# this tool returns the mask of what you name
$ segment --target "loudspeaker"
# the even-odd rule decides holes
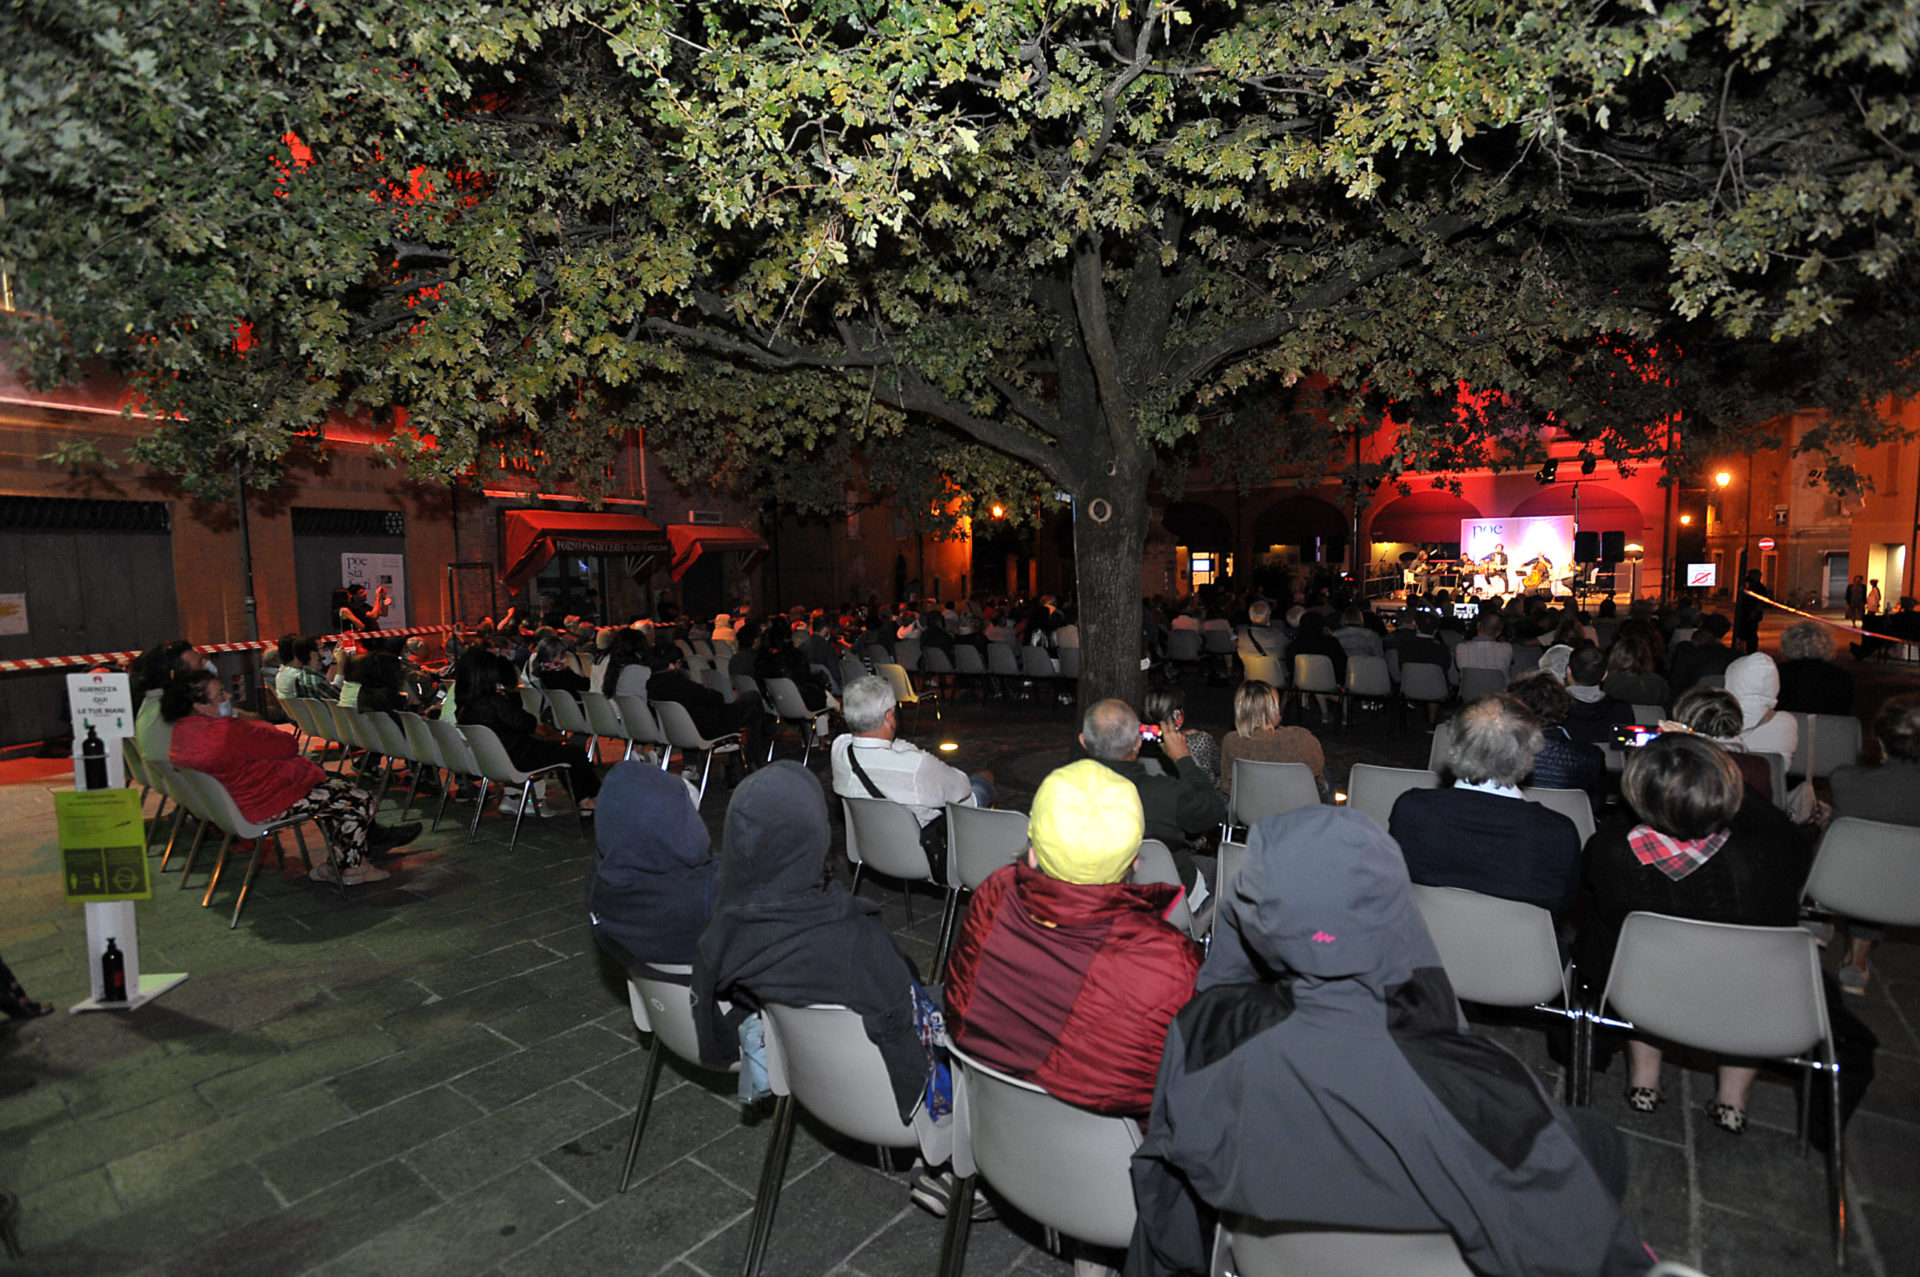
[[[1577,563],[1590,563],[1599,562],[1601,555],[1601,544],[1599,532],[1591,531],[1582,531],[1575,533],[1574,558]]]
[[[1625,561],[1626,553],[1626,535],[1624,531],[1612,530],[1601,533],[1601,542],[1600,561],[1609,564]]]

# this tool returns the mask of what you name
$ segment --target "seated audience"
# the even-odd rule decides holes
[[[1221,765],[1220,742],[1210,731],[1188,727],[1185,717],[1186,690],[1172,683],[1149,689],[1143,701],[1142,721],[1146,723],[1172,722],[1182,735],[1191,757],[1212,778],[1217,779]],[[1159,760],[1165,770],[1173,770],[1156,742],[1143,742],[1141,757]]]
[[[131,696],[137,704],[135,715],[135,740],[143,758],[168,759],[172,725],[162,712],[161,701],[164,690],[180,677],[203,670],[205,661],[187,640],[180,639],[148,649],[135,658],[129,667]]]
[[[1609,693],[1602,685],[1606,675],[1606,657],[1597,646],[1588,644],[1574,648],[1567,661],[1567,689],[1571,702],[1564,727],[1570,740],[1580,744],[1603,746],[1613,743],[1621,727],[1633,725],[1634,713],[1632,704]]]
[[[651,703],[677,703],[685,709],[703,738],[714,739],[738,731],[742,736],[742,758],[747,757],[760,758],[766,756],[766,716],[761,696],[751,692],[739,692],[731,702],[720,692],[692,678],[678,659],[656,652],[655,663],[646,684],[646,694]],[[735,756],[729,755],[728,771],[741,764]]]
[[[1453,655],[1455,667],[1463,671],[1470,668],[1499,670],[1504,673],[1511,667],[1513,656],[1512,644],[1504,640],[1505,621],[1498,613],[1482,612],[1474,637],[1465,640],[1455,648]]]
[[[1145,822],[1145,835],[1168,845],[1186,888],[1194,892],[1198,872],[1193,857],[1194,844],[1204,842],[1225,816],[1225,803],[1204,770],[1192,759],[1177,723],[1161,722],[1161,752],[1174,769],[1172,774],[1150,772],[1139,759],[1142,743],[1139,718],[1125,702],[1111,699],[1095,703],[1086,713],[1079,741],[1089,755],[1133,783],[1138,791]]]
[[[1198,991],[1169,1029],[1148,1134],[1132,1163],[1138,1219],[1126,1271],[1133,1277],[1207,1274],[1214,1222],[1222,1215],[1343,1230],[1451,1234],[1475,1273],[1580,1276],[1644,1273],[1652,1261],[1620,1206],[1628,1168],[1618,1135],[1603,1118],[1554,1104],[1522,1061],[1464,1027],[1461,1011],[1410,891],[1406,869],[1392,842],[1360,813],[1322,806],[1260,821],[1252,832],[1246,865],[1219,907],[1214,944],[1199,976]]]
[[[169,763],[209,775],[227,790],[243,818],[253,822],[311,813],[328,836],[333,855],[311,870],[314,880],[358,884],[384,880],[391,875],[368,860],[408,843],[422,830],[418,821],[391,828],[377,824],[373,796],[340,777],[331,777],[297,751],[292,735],[255,721],[232,718],[230,694],[217,674],[203,670],[176,675],[166,686],[160,710],[171,727]]]
[[[1849,645],[1850,650],[1857,659],[1885,652],[1896,643],[1920,644],[1920,606],[1912,596],[1902,596],[1899,601],[1899,611],[1887,615],[1867,618],[1865,625],[1871,636]]]
[[[600,785],[599,775],[581,747],[564,743],[562,733],[538,721],[502,683],[502,659],[491,657],[463,662],[456,675],[456,721],[462,726],[485,726],[497,736],[512,765],[522,773],[562,762],[568,766],[571,794],[581,816],[592,814]],[[502,794],[500,812],[515,815],[521,806],[517,791]],[[539,814],[550,815],[552,810],[542,801]]]
[[[777,617],[766,627],[765,647],[755,659],[753,675],[763,683],[770,678],[786,678],[794,683],[807,709],[815,713],[825,710],[830,702],[827,684],[814,673],[803,651],[794,645],[791,627]]]
[[[1907,693],[1887,698],[1873,720],[1873,731],[1885,760],[1878,766],[1851,764],[1837,768],[1830,777],[1833,815],[1920,827],[1920,693]],[[1881,937],[1881,928],[1850,923],[1851,946],[1838,977],[1843,991],[1864,995],[1868,981],[1870,948]]]
[[[1727,617],[1717,613],[1710,613],[1703,616],[1689,641],[1675,644],[1669,656],[1667,677],[1674,694],[1683,692],[1707,676],[1724,674],[1736,656],[1726,641],[1731,625]]]
[[[992,777],[985,772],[971,777],[898,736],[898,709],[894,691],[886,679],[870,675],[848,683],[841,705],[848,732],[834,739],[830,748],[833,792],[842,797],[881,798],[907,807],[922,828],[922,842],[936,881],[945,881],[947,849],[945,804],[949,802],[986,807],[993,803]]]
[[[1576,941],[1576,970],[1592,989],[1604,988],[1621,927],[1629,912],[1645,911],[1713,922],[1788,927],[1797,923],[1800,891],[1811,863],[1810,851],[1787,817],[1746,787],[1728,752],[1698,733],[1668,732],[1631,754],[1621,781],[1628,811],[1601,827],[1588,847],[1583,871],[1593,899]],[[1719,1067],[1716,1097],[1705,1106],[1708,1117],[1722,1130],[1737,1134],[1745,1129],[1747,1100],[1757,1069],[1725,1062]],[[1661,1048],[1635,1038],[1629,1042],[1629,1107],[1649,1114],[1660,1105]]]
[[[1607,672],[1603,684],[1606,694],[1632,705],[1670,706],[1674,700],[1667,678],[1658,673],[1654,657],[1646,639],[1624,627],[1608,656]]]
[[[1788,627],[1781,635],[1780,646],[1778,711],[1795,713],[1848,715],[1853,712],[1853,682],[1851,674],[1831,662],[1835,645],[1828,627],[1820,622],[1804,621]]]
[[[1361,656],[1384,657],[1383,638],[1366,625],[1364,615],[1358,607],[1348,606],[1340,616],[1341,625],[1331,633],[1349,656]]]
[[[595,828],[596,847],[588,888],[589,922],[598,945],[631,972],[652,964],[690,965],[714,903],[718,869],[710,847],[710,837],[682,780],[640,761],[618,763],[607,775],[599,800]]]
[[[1248,610],[1248,624],[1239,631],[1237,649],[1241,656],[1251,655],[1268,656],[1284,661],[1287,655],[1287,638],[1283,629],[1272,624],[1272,606],[1269,601],[1261,599],[1253,601]]]
[[[301,698],[337,700],[339,692],[321,673],[320,651],[317,641],[311,636],[294,637],[289,646],[290,656],[275,675],[275,693],[282,699]]]
[[[602,678],[602,691],[609,696],[646,696],[648,681],[652,672],[648,664],[651,645],[643,631],[635,628],[617,630],[611,645]]]
[[[1401,846],[1412,881],[1426,885],[1451,886],[1532,904],[1558,913],[1570,905],[1578,886],[1581,842],[1577,828],[1566,816],[1524,798],[1520,787],[1545,743],[1540,726],[1525,705],[1511,695],[1499,694],[1471,702],[1454,716],[1446,770],[1454,777],[1451,787],[1408,791],[1394,803],[1388,831]]]
[[[1296,633],[1289,650],[1292,656],[1318,655],[1327,657],[1333,665],[1335,681],[1338,685],[1345,686],[1348,656],[1346,649],[1327,629],[1324,612],[1308,610],[1300,615]],[[1325,694],[1314,694],[1323,723],[1330,719],[1330,701]]]
[[[1323,797],[1327,791],[1324,751],[1318,739],[1306,728],[1281,725],[1280,692],[1262,680],[1248,680],[1236,689],[1234,700],[1235,730],[1227,735],[1220,747],[1221,760],[1218,787],[1222,794],[1231,797],[1234,761],[1242,758],[1259,762],[1297,762],[1310,767]]]
[[[1740,739],[1741,715],[1739,704],[1725,688],[1698,686],[1683,694],[1675,704],[1672,720],[1661,725],[1667,727],[1678,725],[1712,740],[1729,753],[1747,786],[1770,804],[1774,801],[1773,773],[1768,758],[1762,754],[1749,751]]]
[[[1606,758],[1598,746],[1573,741],[1564,726],[1574,701],[1568,691],[1550,672],[1538,669],[1511,681],[1507,690],[1532,712],[1540,727],[1544,744],[1533,760],[1530,784],[1543,788],[1584,790],[1596,811],[1607,797]]]
[[[1725,689],[1734,696],[1742,712],[1741,741],[1749,751],[1779,754],[1790,761],[1796,752],[1798,741],[1798,722],[1789,714],[1777,712],[1776,705],[1779,687],[1779,674],[1771,656],[1756,652],[1733,660],[1725,669]]]

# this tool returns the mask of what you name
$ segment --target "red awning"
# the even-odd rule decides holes
[[[769,545],[763,538],[748,529],[732,526],[682,524],[668,526],[666,532],[671,541],[673,555],[670,576],[678,581],[699,557],[707,551],[743,553],[747,556],[741,566],[743,571],[750,570],[769,551]]]
[[[509,565],[501,578],[508,591],[517,591],[558,553],[596,554],[661,555],[678,546],[659,525],[634,515],[541,510],[514,510],[505,512],[503,522],[504,558]]]
[[[1448,492],[1426,489],[1395,499],[1379,507],[1371,523],[1370,538],[1373,542],[1448,543],[1461,541],[1461,520],[1481,518],[1481,512],[1472,504]]]

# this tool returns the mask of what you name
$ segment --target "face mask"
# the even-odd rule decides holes
[[[218,668],[216,663],[212,658],[208,658],[204,663],[203,667],[206,672],[218,674]]]
[[[227,718],[231,717],[233,713],[233,705],[231,701],[227,701],[220,704],[217,712],[220,717]]]

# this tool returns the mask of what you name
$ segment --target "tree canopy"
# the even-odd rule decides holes
[[[0,100],[0,251],[33,318],[9,329],[38,377],[72,376],[78,358],[110,358],[183,417],[144,441],[146,458],[212,488],[242,456],[263,483],[333,403],[408,410],[391,448],[422,475],[460,477],[513,454],[591,489],[610,447],[638,427],[682,474],[751,486],[812,510],[837,506],[856,452],[908,510],[932,518],[1073,495],[1089,670],[1098,689],[1125,686],[1148,482],[1200,443],[1235,442],[1243,476],[1280,463],[1332,465],[1332,430],[1396,423],[1359,484],[1537,454],[1548,420],[1600,456],[1661,459],[1675,412],[1683,448],[1798,406],[1836,410],[1817,447],[1875,438],[1872,400],[1913,385],[1916,231],[1914,21],[1873,0],[1579,4],[1564,0],[1088,4],[1041,0],[428,3],[182,6],[78,0],[7,8]]]

